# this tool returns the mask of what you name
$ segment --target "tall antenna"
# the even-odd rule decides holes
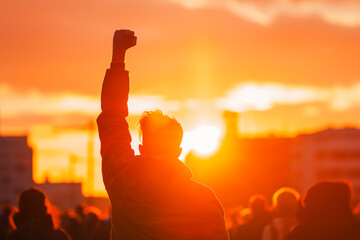
[[[1,107],[0,109],[0,137],[1,135]]]
[[[75,182],[76,174],[76,165],[78,161],[77,156],[75,155],[70,155],[69,158],[69,167],[68,171],[69,179],[70,182]]]
[[[94,190],[94,174],[95,166],[94,147],[94,142],[95,128],[96,130],[95,123],[92,121],[90,121],[88,126],[89,128],[89,136],[87,150],[87,179],[88,189],[90,193],[90,195],[92,195]]]

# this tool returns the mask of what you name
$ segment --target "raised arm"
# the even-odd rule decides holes
[[[113,42],[113,53],[111,67],[106,72],[102,88],[101,99],[101,107],[102,111],[97,120],[98,127],[101,144],[102,168],[103,178],[106,188],[113,181],[130,160],[134,154],[134,152],[131,148],[131,136],[128,128],[128,124],[125,119],[128,115],[128,109],[127,105],[129,90],[129,81],[128,72],[124,69],[125,63],[124,65],[125,54],[128,49],[136,45],[136,38],[131,30],[117,30],[114,35]]]

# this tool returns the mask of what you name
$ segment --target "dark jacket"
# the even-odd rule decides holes
[[[188,240],[195,239],[219,240],[228,239],[228,235],[225,224],[223,209],[213,191],[209,188],[192,180],[192,175],[190,170],[184,163],[177,159],[169,159],[165,156],[153,157],[135,156],[130,144],[131,138],[126,120],[128,113],[127,103],[129,88],[128,72],[124,70],[124,64],[112,64],[111,68],[107,70],[103,85],[101,102],[102,112],[97,120],[101,144],[102,166],[103,178],[105,186],[111,201],[112,209],[112,239],[116,240],[123,239],[130,240],[163,239],[169,240],[184,239]]]
[[[360,225],[358,222],[350,220],[345,220],[344,221],[340,221],[331,224],[322,222],[314,223],[302,223],[295,227],[289,234],[285,239],[288,240],[305,240],[303,239],[310,240],[360,240]]]

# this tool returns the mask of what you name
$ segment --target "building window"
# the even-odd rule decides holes
[[[10,177],[9,176],[5,176],[1,178],[1,183],[6,184],[8,184],[12,182]]]
[[[341,150],[338,150],[334,151],[319,151],[315,153],[315,158],[320,161],[326,159],[326,158],[330,159],[334,161],[343,161],[356,160],[356,161],[360,160],[360,151],[349,151]]]
[[[27,161],[22,161],[22,162],[17,164],[16,166],[16,170],[19,172],[26,171],[29,167],[27,163]]]
[[[321,169],[323,170],[318,170],[317,173],[317,177],[321,179],[332,178],[338,178],[342,177],[341,171],[338,169]]]

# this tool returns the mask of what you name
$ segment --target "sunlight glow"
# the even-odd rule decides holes
[[[197,154],[204,155],[210,155],[214,153],[217,149],[219,144],[219,140],[221,135],[221,131],[218,127],[207,125],[202,125],[193,131],[184,133],[183,147],[184,149],[187,145],[192,150],[194,150]]]
[[[180,103],[177,101],[164,99],[162,96],[154,95],[130,95],[128,105],[129,109],[129,113],[133,115],[140,115],[145,111],[152,111],[157,109],[161,109],[164,112],[170,112],[179,111],[180,107]]]

